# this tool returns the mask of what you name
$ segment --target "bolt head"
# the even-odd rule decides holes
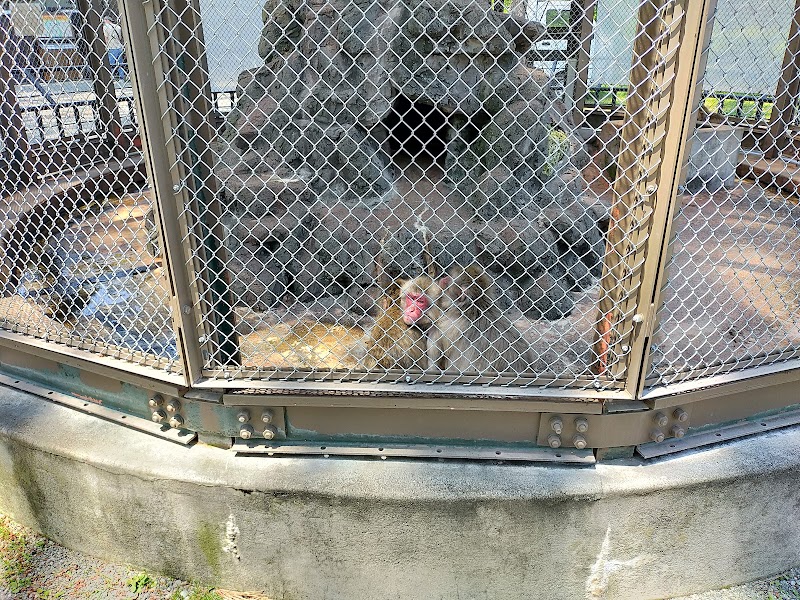
[[[247,440],[251,438],[253,434],[253,428],[249,425],[245,425],[239,429],[239,436],[243,439]]]
[[[151,416],[151,420],[156,423],[160,423],[164,421],[167,417],[167,416],[163,410],[157,410],[153,412]]]
[[[644,316],[640,313],[636,313],[638,314],[633,315],[632,319],[633,323],[637,323],[638,324],[643,322],[644,320]]]
[[[179,428],[183,426],[184,422],[184,420],[182,416],[176,414],[170,418],[169,423],[170,427],[175,428]]]
[[[654,442],[659,443],[664,441],[665,437],[663,432],[657,429],[652,431],[650,435],[650,439]]]
[[[555,416],[550,419],[550,426],[553,431],[557,434],[561,434],[563,430],[563,422],[561,418],[557,416]]]
[[[274,418],[274,414],[272,410],[264,410],[262,413],[261,418],[262,422],[268,424],[273,422]]]
[[[668,423],[668,419],[666,415],[660,412],[654,416],[654,421],[657,426],[662,427],[666,427]]]
[[[181,187],[179,184],[174,184],[172,188],[175,193],[176,191],[176,193],[180,191]]]
[[[681,438],[685,436],[685,430],[681,427],[677,425],[674,425],[671,429],[671,431],[672,435],[676,438]]]
[[[157,408],[162,405],[164,401],[163,397],[159,394],[155,394],[152,398],[149,399],[148,404],[151,408]]]
[[[241,410],[237,415],[237,421],[242,424],[247,423],[250,419],[250,412],[247,410]]]
[[[578,449],[585,449],[587,446],[587,441],[584,436],[576,434],[573,438],[573,445]]]
[[[276,428],[272,425],[268,425],[263,432],[263,437],[268,440],[272,440],[276,437],[278,432]]]
[[[548,445],[552,448],[557,448],[561,447],[562,442],[560,436],[551,433],[548,437]]]
[[[676,408],[673,414],[674,418],[680,422],[685,422],[688,420],[689,416],[687,412],[681,408]]]
[[[180,402],[174,399],[168,402],[166,408],[167,412],[172,413],[176,413],[180,410],[181,406]]]
[[[574,423],[576,431],[580,433],[585,433],[588,429],[589,425],[587,419],[579,417],[575,419]]]

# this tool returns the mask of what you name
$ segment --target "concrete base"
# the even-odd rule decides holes
[[[605,463],[589,468],[444,462],[235,457],[231,452],[206,446],[183,447],[11,390],[0,393],[0,510],[62,544],[105,559],[232,588],[263,590],[269,597],[289,600],[535,599],[607,598],[644,600],[685,594],[752,580],[800,564],[800,429],[792,428],[644,464],[634,460]]]

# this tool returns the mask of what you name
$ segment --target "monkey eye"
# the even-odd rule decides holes
[[[447,276],[440,278],[439,283],[440,287],[444,288],[449,286],[451,283],[451,278]]]
[[[426,296],[422,293],[409,293],[405,295],[407,296],[408,301],[422,309],[426,308],[428,305],[428,300]]]

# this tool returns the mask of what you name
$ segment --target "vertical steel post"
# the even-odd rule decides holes
[[[716,0],[645,0],[639,9],[639,27],[634,43],[630,83],[626,106],[627,119],[621,134],[621,143],[605,266],[603,275],[595,353],[595,373],[618,383],[624,381],[624,388],[634,396],[640,392],[649,353],[649,341],[654,327],[669,254],[669,245],[679,189],[696,120]]]
[[[767,158],[775,158],[788,146],[787,133],[797,113],[797,105],[800,94],[800,0],[797,0],[792,21],[790,27],[788,41],[776,90],[775,101],[771,114],[768,132],[761,144]]]
[[[16,94],[16,86],[13,76],[14,60],[12,44],[7,27],[11,26],[10,20],[0,18],[0,118],[0,133],[2,133],[7,152],[12,162],[12,168],[14,168],[13,161],[18,163],[15,172],[22,182],[28,183],[32,174],[30,170],[23,167],[29,159],[30,148],[21,115]]]
[[[208,189],[187,189],[188,185],[196,186],[197,178],[183,168],[186,149],[177,133],[183,124],[183,116],[173,109],[176,103],[176,87],[168,78],[174,76],[176,45],[184,47],[181,41],[169,38],[171,31],[158,24],[165,11],[158,1],[123,0],[120,4],[121,17],[131,51],[129,60],[147,168],[155,198],[157,223],[172,295],[172,316],[187,378],[190,384],[202,378],[206,358],[202,339],[214,334],[214,314],[206,322],[200,308],[201,294],[205,294],[204,284],[197,275],[197,256],[204,256],[205,248],[191,248],[186,240],[193,224],[187,223],[185,207],[192,206],[200,192],[207,195]],[[233,335],[226,339],[238,343]],[[230,318],[230,308],[223,317]],[[229,362],[239,358],[234,355]]]
[[[93,90],[98,102],[98,119],[100,123],[100,134],[110,153],[119,160],[124,159],[125,151],[121,146],[119,142],[122,126],[118,107],[115,87],[102,30],[102,0],[77,0],[78,9],[83,17],[83,23],[82,34],[89,47],[87,59],[93,76]]]
[[[573,102],[573,121],[576,127],[583,125],[585,99],[588,89],[588,76],[590,56],[594,25],[594,17],[597,4],[597,0],[573,0],[571,7],[570,26],[570,36],[568,44],[568,55],[571,57],[575,56],[575,76],[572,94]]]

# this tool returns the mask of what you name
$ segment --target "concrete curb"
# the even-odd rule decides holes
[[[257,589],[276,599],[355,600],[458,598],[572,600],[586,597],[643,600],[681,595],[757,579],[800,564],[800,428],[786,429],[656,461],[614,461],[589,468],[455,462],[237,457],[230,452],[200,445],[188,448],[118,426],[12,389],[0,392],[0,510],[62,544],[114,562],[123,562],[183,578],[200,580],[235,589]]]

